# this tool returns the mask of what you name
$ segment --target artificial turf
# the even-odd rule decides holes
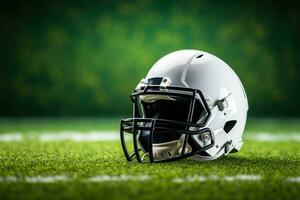
[[[51,183],[30,183],[23,181],[12,182],[0,181],[0,199],[141,199],[297,199],[300,194],[300,182],[286,182],[288,177],[300,177],[300,148],[299,141],[267,142],[246,140],[242,151],[214,161],[206,162],[201,162],[186,160],[170,163],[151,164],[127,163],[124,159],[119,141],[95,142],[78,142],[66,141],[44,142],[33,140],[26,141],[0,142],[0,177],[18,177],[57,176],[68,176],[71,180]],[[108,130],[117,131],[118,119],[67,119],[61,120],[37,119],[15,120],[4,119],[0,121],[0,133],[18,133],[27,134],[33,131],[37,134],[43,131],[75,130],[79,131],[98,130]],[[271,131],[277,133],[294,133],[300,131],[298,120],[250,120],[245,134],[254,134],[261,131]],[[101,175],[120,176],[118,175],[149,176],[151,180],[139,181],[133,180],[121,181],[88,182],[88,178]],[[238,174],[259,175],[263,179],[256,181],[224,181],[221,177],[240,175]],[[210,179],[206,181],[174,182],[175,178],[184,178],[196,175],[210,177],[216,176],[220,179]]]

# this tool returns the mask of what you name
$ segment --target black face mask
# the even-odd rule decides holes
[[[140,101],[139,109],[140,113],[138,114],[146,118],[159,119],[171,120],[181,122],[187,122],[188,118],[188,113],[191,102],[191,98],[185,97],[169,97],[169,100],[163,99],[164,100],[158,99],[152,102]],[[171,128],[177,131],[172,132],[164,130],[154,131],[153,136],[153,143],[157,144],[175,141],[175,140],[179,140],[182,134],[179,130],[183,130],[187,127],[177,124],[168,124],[169,128]],[[139,137],[139,141],[145,152],[148,152],[149,141],[150,131],[140,131]],[[196,123],[200,117],[201,114],[204,110],[200,103],[200,101],[196,100],[194,108],[194,113],[192,123]],[[147,122],[146,121],[145,126],[147,127],[151,127],[151,123]]]
[[[134,91],[131,96],[133,103],[133,118],[121,120],[121,128],[120,132],[122,145],[125,156],[128,161],[132,161],[135,157],[138,162],[144,161],[143,157],[148,156],[150,162],[160,162],[177,160],[191,156],[212,147],[214,143],[213,136],[210,130],[206,128],[203,128],[210,114],[210,111],[201,92],[199,90],[170,86],[164,87],[156,85],[154,86],[147,86],[144,90]],[[153,159],[153,149],[158,147],[163,149],[165,144],[171,143],[176,145],[177,140],[179,145],[177,154],[170,155],[169,157],[158,160]],[[208,132],[212,138],[211,143],[203,147],[188,144],[188,142],[192,142],[191,134],[200,135]],[[125,132],[133,134],[133,140],[134,153],[130,156],[126,146],[124,134]],[[189,152],[185,152],[185,147],[192,147]],[[140,153],[145,153],[141,157]]]

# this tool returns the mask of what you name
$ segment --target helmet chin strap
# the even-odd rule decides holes
[[[208,161],[216,159],[222,156],[224,156],[224,150],[223,150],[221,151],[220,151],[216,154],[213,156],[207,156],[195,155],[190,157],[189,159],[194,160],[204,161]]]
[[[179,139],[179,140],[170,141],[170,142],[161,143],[153,144],[153,156],[155,160],[163,160],[176,157],[179,156],[182,151],[182,149],[184,138],[184,133]],[[184,153],[190,153],[192,150],[191,146],[187,143],[185,149]]]
[[[195,160],[206,161],[213,160],[219,158],[219,157],[228,155],[232,149],[231,145],[232,141],[229,141],[225,143],[215,155],[208,156],[196,155],[190,157],[191,160]]]

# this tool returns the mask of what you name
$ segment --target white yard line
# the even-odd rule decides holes
[[[19,180],[19,178],[15,176],[7,176],[5,177],[0,177],[0,182],[10,183],[11,182],[18,182]]]
[[[198,175],[190,176],[183,178],[177,178],[173,179],[173,182],[178,183],[195,182],[215,181],[217,180],[230,182],[237,181],[257,181],[261,180],[262,177],[258,175],[250,175],[245,174],[245,175],[227,176],[200,176]]]
[[[87,179],[88,182],[114,182],[131,181],[141,181],[141,182],[150,180],[151,178],[151,177],[143,175],[142,176],[138,176],[120,175],[116,176],[106,175],[100,175],[98,176],[94,176]]]
[[[53,131],[33,132],[26,133],[17,132],[9,133],[0,133],[0,142],[8,142],[30,140],[36,140],[44,142],[61,141],[87,142],[111,141],[118,141],[120,138],[119,133],[114,131],[89,131],[85,132],[79,131]],[[273,134],[269,132],[247,132],[244,138],[246,142],[248,140],[265,142],[288,141],[293,141],[300,142],[300,132],[282,133],[277,133]],[[125,138],[131,139],[129,133]]]
[[[190,177],[182,178],[177,178],[173,179],[173,182],[178,183],[194,182],[203,182],[207,181],[207,177],[203,176],[188,176]]]
[[[35,176],[37,177],[32,176],[28,176],[22,177],[12,176],[0,177],[0,183],[12,183],[16,182],[37,183],[48,183],[63,182],[70,181],[74,180],[74,178],[66,176],[56,175],[58,176]],[[135,181],[142,182],[150,180],[151,178],[150,176],[142,175],[142,176],[122,175],[99,175],[97,176],[93,176],[86,179],[85,180],[85,181],[90,182],[118,182]]]
[[[239,174],[241,175],[229,176],[218,176],[214,175],[206,176],[199,175],[189,176],[181,178],[175,178],[171,180],[171,182],[178,183],[200,182],[213,181],[237,182],[256,182],[260,181],[264,178],[260,175],[248,174]],[[64,182],[77,180],[75,178],[67,176],[58,175],[56,176],[25,176],[21,177],[15,176],[0,176],[0,183],[16,183],[20,182],[31,183],[49,183]],[[88,177],[82,181],[94,183],[111,182],[125,182],[130,181],[143,182],[148,181],[153,179],[153,177],[145,175],[138,176],[126,175],[95,175],[97,176]],[[300,177],[289,177],[282,180],[285,183],[300,183]],[[164,181],[164,178],[159,180]],[[169,181],[166,178],[165,181]]]
[[[290,177],[286,179],[286,182],[295,183],[300,183],[300,176],[298,177]]]
[[[228,181],[237,181],[235,180],[242,181],[258,181],[262,179],[262,177],[258,175],[238,175],[234,176],[225,176],[224,175],[223,180]]]
[[[25,177],[25,182],[32,183],[51,183],[56,182],[69,181],[70,179],[69,177],[63,176],[45,176],[47,177],[40,176],[36,176],[38,177]]]
[[[8,183],[13,182],[19,182],[36,183],[50,183],[61,182],[68,181],[72,180],[72,178],[65,176],[41,176],[31,177],[33,176],[27,177],[20,177],[12,176],[9,176],[5,177],[0,177],[0,182],[4,182]]]

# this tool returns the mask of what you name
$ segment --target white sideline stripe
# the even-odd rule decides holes
[[[238,182],[260,181],[264,178],[259,175],[247,174],[240,174],[242,175],[228,176],[214,176],[216,175],[207,176],[195,175],[182,178],[177,178],[171,179],[172,182],[177,183],[201,182],[212,181]],[[35,176],[37,177],[29,176],[22,177],[12,176],[6,176],[0,177],[0,183],[16,183],[20,182],[33,183],[50,183],[63,182],[72,181],[76,179],[68,176],[56,175],[58,176]],[[84,179],[84,181],[93,183],[110,182],[116,182],[133,181],[142,182],[151,180],[153,177],[145,175],[140,176],[124,175],[97,175],[99,176],[94,176]],[[282,180],[283,182],[288,183],[300,183],[300,177],[289,177]]]
[[[32,131],[28,133],[15,132],[11,133],[4,133],[0,134],[0,142],[7,142],[29,140],[38,140],[43,142],[60,141],[88,142],[107,141],[118,141],[120,138],[119,133],[112,131],[89,131],[85,132],[77,131],[56,131],[36,132]],[[247,132],[245,135],[245,140],[260,141],[265,142],[288,141],[293,141],[300,142],[300,132],[293,132],[285,134],[286,133],[279,133],[273,134],[269,132]],[[131,139],[131,137],[128,138]]]
[[[91,131],[87,132],[69,131],[59,131],[55,132],[31,132],[27,134],[22,134],[17,132],[15,133],[8,133],[0,134],[0,142],[10,142],[14,141],[31,140],[39,140],[44,142],[59,141],[64,141],[68,140],[69,141],[81,142],[88,141],[86,142],[101,141],[116,141],[120,139],[120,137],[118,133],[114,132]]]
[[[101,132],[93,131],[85,133],[81,132],[62,131],[64,132],[54,133],[45,133],[38,135],[39,140],[44,141],[54,141],[69,140],[78,142],[83,141],[115,141],[120,139],[120,136],[114,132]]]
[[[92,182],[112,182],[129,181],[147,181],[151,179],[151,177],[143,175],[144,176],[134,176],[124,175],[116,176],[102,175],[100,176],[94,176],[87,179],[87,181]]]
[[[300,141],[300,133],[298,132],[282,133],[278,133],[274,134],[267,132],[250,132],[246,135],[246,139],[250,140],[261,141],[266,141],[270,142],[277,141]]]
[[[262,179],[262,177],[258,175],[245,175],[227,176],[202,176],[196,175],[194,176],[189,176],[185,178],[177,178],[173,179],[173,182],[178,183],[195,182],[215,181],[218,180],[230,182],[237,181],[258,181]]]
[[[6,133],[4,134],[0,134],[0,141],[3,142],[19,141],[23,140],[23,138],[22,134],[18,133]]]

